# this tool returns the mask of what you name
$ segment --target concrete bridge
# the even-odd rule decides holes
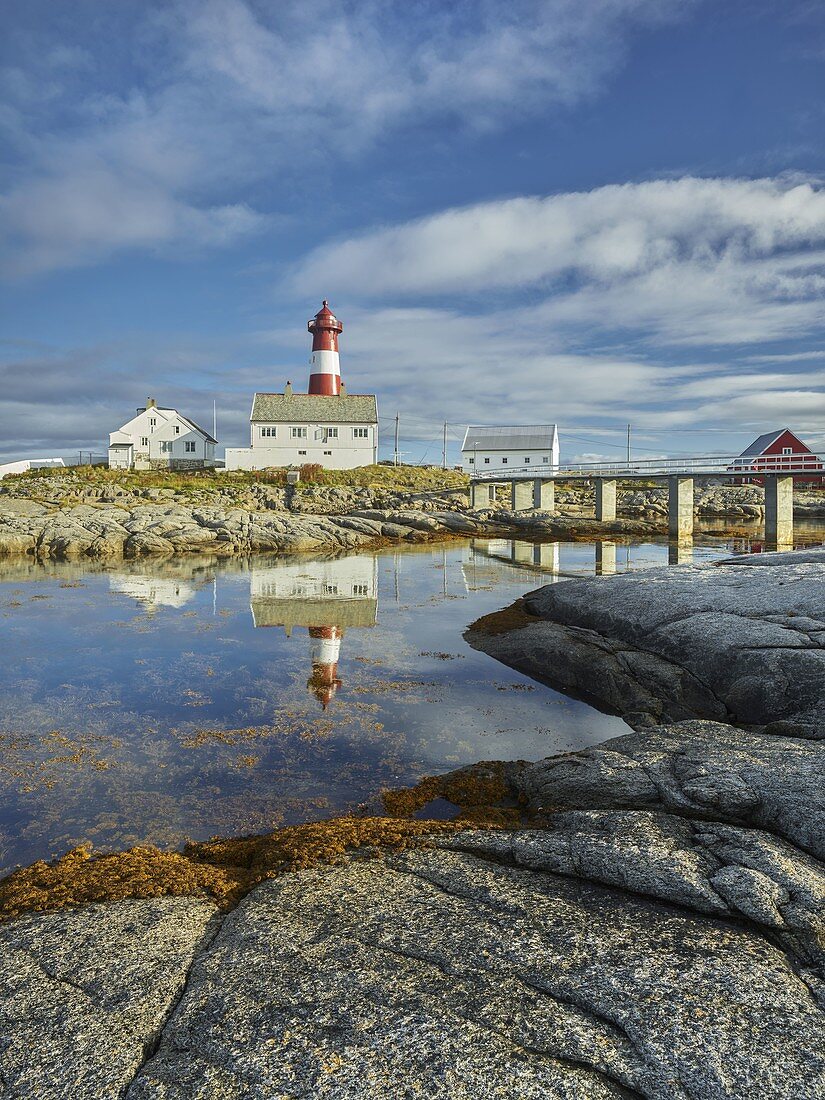
[[[551,513],[555,511],[555,485],[557,481],[594,483],[596,520],[607,522],[616,520],[617,482],[664,483],[668,488],[668,530],[671,541],[692,539],[694,524],[694,482],[696,478],[732,481],[757,478],[765,487],[765,538],[767,543],[778,548],[790,548],[793,543],[793,494],[795,481],[817,481],[825,486],[825,453],[750,457],[734,456],[703,456],[687,458],[643,460],[626,463],[593,463],[572,465],[521,467],[509,471],[502,467],[471,474],[470,507],[478,509],[488,506],[494,498],[495,486],[509,484],[512,509],[516,511],[535,509]]]

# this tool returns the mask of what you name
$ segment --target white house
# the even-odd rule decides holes
[[[533,467],[557,467],[559,462],[559,441],[557,424],[518,426],[468,426],[462,445],[462,467],[465,473],[521,470]]]
[[[190,469],[214,466],[216,440],[206,431],[174,409],[159,407],[151,397],[143,409],[138,409],[135,417],[109,436],[109,467],[119,469]]]
[[[250,448],[226,448],[226,469],[248,470],[317,464],[329,469],[348,469],[376,463],[378,450],[378,422],[376,397],[372,395],[348,395],[342,384],[340,393],[335,395],[295,394],[288,382],[283,393],[255,393],[250,417],[251,435]]]

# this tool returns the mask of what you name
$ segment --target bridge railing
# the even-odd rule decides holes
[[[809,475],[825,477],[825,452],[805,454],[749,456],[711,455],[686,457],[642,459],[629,462],[606,462],[548,465],[503,465],[471,473],[471,481],[500,481],[526,478],[601,477],[631,478],[637,480],[649,477],[715,475],[749,478],[767,474]]]

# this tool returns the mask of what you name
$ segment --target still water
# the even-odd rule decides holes
[[[144,842],[177,847],[184,839],[258,832],[351,808],[382,790],[485,758],[531,759],[592,744],[628,730],[622,720],[565,697],[473,651],[461,638],[468,623],[544,583],[563,582],[566,577],[668,564],[667,545],[565,544],[475,540],[326,559],[259,557],[225,560],[198,557],[99,564],[0,561],[0,875],[18,864],[59,854],[84,840],[103,850]],[[738,547],[721,540],[693,550],[695,562],[726,555]]]

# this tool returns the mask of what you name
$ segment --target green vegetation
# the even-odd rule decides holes
[[[127,491],[139,492],[148,488],[167,489],[179,493],[199,494],[214,489],[230,489],[241,490],[260,484],[285,486],[287,470],[281,467],[258,471],[244,471],[218,472],[209,470],[173,471],[132,471],[114,470],[101,466],[77,466],[64,468],[43,468],[8,476],[4,481],[6,488],[18,489],[28,482],[42,483],[56,481],[63,486],[68,479],[75,482],[78,488],[116,486]],[[327,470],[313,463],[300,468],[301,483],[337,487],[358,487],[405,491],[435,491],[445,488],[462,488],[468,484],[468,477],[460,471],[414,466],[373,465],[349,470]]]

